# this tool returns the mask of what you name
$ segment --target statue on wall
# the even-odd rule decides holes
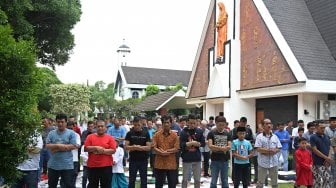
[[[219,2],[218,4],[219,10],[219,14],[218,19],[216,24],[217,32],[217,61],[219,60],[223,60],[220,62],[223,62],[224,56],[224,44],[227,40],[227,21],[228,15],[225,9],[225,6],[223,2]]]

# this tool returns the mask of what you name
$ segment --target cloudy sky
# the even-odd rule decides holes
[[[84,83],[89,80],[90,85],[97,81],[102,80],[107,83],[114,82],[117,70],[118,58],[116,50],[123,44],[123,39],[125,39],[125,43],[130,47],[131,51],[129,58],[128,66],[134,66],[188,70],[191,70],[194,60],[207,12],[210,0],[112,0],[82,0],[82,12],[81,21],[74,27],[75,41],[76,45],[70,60],[65,66],[60,66],[56,68],[56,73],[63,83]]]

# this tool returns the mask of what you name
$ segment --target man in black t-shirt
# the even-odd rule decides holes
[[[203,135],[203,131],[199,128],[196,127],[196,119],[195,115],[191,114],[189,114],[188,119],[188,126],[184,128],[181,132],[180,137],[181,152],[181,156],[183,161],[183,171],[182,188],[183,188],[187,187],[187,183],[189,175],[190,169],[192,169],[192,171],[194,179],[194,186],[195,188],[199,188],[200,186],[201,170],[201,153],[199,148],[205,146],[205,139]]]
[[[140,124],[140,119],[136,116],[133,121],[133,127],[127,134],[125,140],[125,146],[129,153],[129,188],[133,188],[135,187],[135,183],[136,177],[138,170],[139,170],[141,182],[141,188],[146,188],[147,186],[147,176],[148,154],[148,150],[149,152],[151,148],[150,137],[148,131],[143,129]]]
[[[217,182],[219,174],[221,174],[221,178],[222,186],[223,188],[227,188],[229,187],[228,180],[228,160],[230,159],[231,141],[231,135],[224,129],[226,124],[226,119],[222,116],[218,116],[216,119],[216,128],[209,132],[208,137],[207,137],[210,150],[212,151],[211,156],[211,177],[212,175],[211,181],[210,188],[214,188],[217,187]]]

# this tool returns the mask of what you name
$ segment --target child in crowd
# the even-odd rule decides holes
[[[123,162],[124,152],[123,148],[119,147],[119,140],[116,140],[118,146],[115,153],[113,155],[113,169],[112,184],[112,188],[126,188],[128,187],[128,183],[125,176],[124,171]]]
[[[303,138],[304,128],[303,127],[299,127],[298,130],[298,136],[294,138],[294,146],[295,152],[299,147],[299,139],[302,138]]]
[[[306,139],[302,137],[303,138],[299,138],[298,143],[299,141],[299,149],[297,149],[295,153],[296,163],[296,185],[297,187],[304,186],[308,188],[311,188],[313,184],[313,177],[312,168],[313,162],[311,154],[309,150],[307,150],[307,141]]]
[[[80,157],[82,158],[83,164],[83,168],[82,183],[82,188],[87,188],[88,174],[87,159],[88,161],[88,152],[85,152],[84,149],[84,145],[81,149],[81,152]]]
[[[234,188],[238,188],[240,183],[241,180],[244,188],[248,188],[249,178],[248,174],[249,170],[249,163],[251,162],[248,160],[254,156],[253,151],[252,145],[251,145],[250,141],[249,141],[245,139],[246,129],[245,127],[237,127],[237,133],[238,139],[234,140],[232,146],[232,154],[234,158],[234,167],[236,168],[234,172],[235,172],[234,178],[233,183],[234,181]]]

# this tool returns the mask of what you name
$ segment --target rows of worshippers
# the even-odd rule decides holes
[[[83,166],[82,187],[96,188],[100,186],[104,188],[125,187],[134,188],[138,171],[140,176],[140,188],[146,188],[148,181],[148,163],[150,164],[156,187],[161,188],[166,182],[169,188],[173,188],[180,183],[178,178],[180,158],[182,158],[183,179],[181,183],[182,188],[187,188],[193,176],[195,188],[199,188],[201,184],[201,176],[211,179],[210,188],[217,187],[219,175],[221,187],[228,188],[229,166],[232,166],[231,176],[234,186],[238,188],[241,182],[244,188],[254,183],[259,188],[269,183],[266,179],[270,178],[272,187],[278,187],[278,170],[288,171],[288,154],[293,154],[296,170],[296,186],[332,188],[336,179],[335,173],[336,127],[336,117],[330,117],[328,124],[321,121],[308,122],[308,130],[304,131],[305,124],[301,119],[297,123],[297,127],[293,128],[293,120],[273,126],[271,119],[264,119],[257,127],[256,134],[253,133],[245,117],[235,120],[232,131],[223,114],[215,117],[211,116],[208,121],[200,119],[193,114],[180,118],[178,122],[171,116],[163,116],[159,118],[148,120],[143,117],[134,117],[131,123],[124,118],[107,121],[97,119],[90,121],[84,126],[77,126],[74,116],[68,117],[64,114],[57,114],[55,123],[50,119],[44,117],[42,134],[34,137],[35,143],[28,150],[30,158],[17,167],[25,175],[11,187],[38,187],[38,182],[47,179],[49,188],[56,188],[59,182],[62,188],[71,188],[76,187],[76,181],[81,165]],[[254,179],[251,175],[252,163],[255,170]],[[129,170],[129,177],[125,177],[125,170]]]

